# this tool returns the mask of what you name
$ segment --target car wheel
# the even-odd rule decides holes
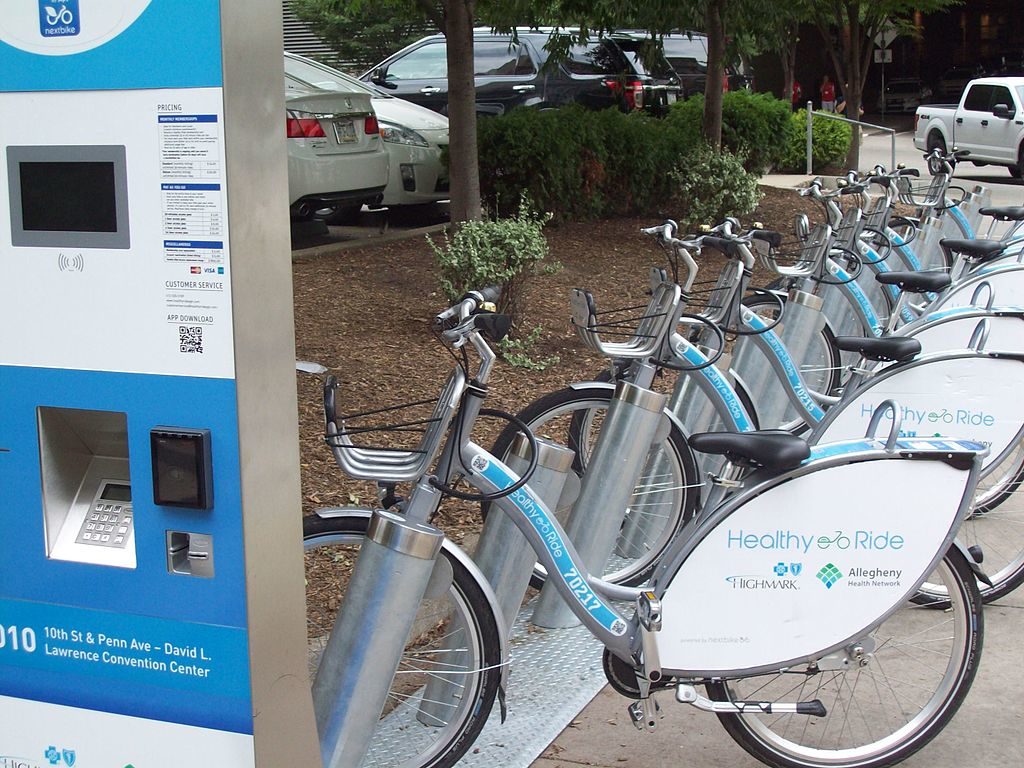
[[[928,135],[927,146],[928,153],[938,148],[943,155],[947,154],[947,146],[941,134],[937,131],[933,131]]]
[[[351,225],[357,223],[360,212],[362,208],[362,204],[350,204],[346,205],[339,205],[328,208],[324,208],[317,211],[316,217],[322,220],[328,224],[339,225]]]
[[[1024,178],[1024,146],[1023,144],[1019,150],[1017,164],[1009,167],[1009,171],[1011,176],[1016,179]]]

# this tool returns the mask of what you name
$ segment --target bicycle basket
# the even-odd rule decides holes
[[[458,408],[467,384],[465,373],[458,367],[453,369],[438,399],[411,402],[385,408],[339,416],[335,415],[335,398],[339,385],[333,376],[328,379],[324,389],[326,424],[325,441],[330,448],[340,469],[353,478],[383,482],[407,482],[422,476],[437,457],[444,437]],[[370,445],[356,442],[372,436],[388,445]]]
[[[607,357],[617,359],[639,359],[653,356],[678,319],[681,291],[674,282],[662,282],[653,291],[651,299],[646,309],[638,305],[603,311],[598,311],[592,295],[583,289],[573,289],[570,300],[571,322],[586,345]]]

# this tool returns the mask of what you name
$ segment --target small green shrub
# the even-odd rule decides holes
[[[543,262],[550,252],[542,229],[551,216],[537,214],[532,209],[527,198],[524,194],[520,199],[519,210],[514,216],[492,220],[463,222],[451,236],[445,231],[443,246],[439,246],[428,236],[440,273],[441,287],[449,301],[454,302],[468,291],[493,284],[499,284],[503,288],[498,304],[498,312],[511,315],[514,328],[521,318],[521,296],[523,287],[531,277],[544,267]]]
[[[814,113],[813,119],[813,135],[812,160],[814,172],[843,165],[848,152],[852,136],[852,130],[849,124]],[[807,112],[803,109],[792,114],[791,120],[792,132],[787,151],[780,164],[780,171],[791,173],[806,173]]]
[[[741,216],[752,212],[758,204],[761,194],[758,189],[759,176],[744,169],[743,158],[726,150],[717,151],[705,144],[700,144],[684,157],[677,167],[668,174],[674,185],[673,204],[680,221],[686,228],[706,224],[715,225],[727,216]]]
[[[787,152],[793,130],[790,105],[768,94],[740,90],[723,93],[722,122],[722,148],[743,156],[746,170],[760,174],[778,165]],[[666,119],[687,137],[692,146],[700,138],[704,103],[703,94],[675,104]]]
[[[558,363],[560,359],[558,355],[539,357],[534,356],[533,351],[542,331],[542,326],[537,326],[525,336],[516,339],[510,338],[504,338],[498,345],[499,353],[504,360],[514,367],[537,371],[543,370]]]

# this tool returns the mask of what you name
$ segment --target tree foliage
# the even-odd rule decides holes
[[[915,11],[929,13],[959,4],[961,0],[802,0],[808,4],[808,20],[818,28],[835,67],[847,106],[846,114],[855,119],[860,113],[863,100],[863,90],[867,77],[874,47],[873,38],[888,24],[893,24],[906,33],[917,33],[911,19]],[[854,132],[847,164],[851,168],[858,167],[860,143],[858,133]]]
[[[296,16],[308,24],[334,50],[337,62],[364,71],[402,47],[434,31],[433,26],[421,9],[407,0],[382,0],[372,3],[341,0],[292,0],[291,7]]]

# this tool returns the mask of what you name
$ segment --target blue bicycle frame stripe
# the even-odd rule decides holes
[[[910,437],[898,439],[895,446],[899,449],[909,451],[921,451],[925,450],[942,452],[955,451],[981,451],[986,447],[977,442],[939,437]],[[884,440],[877,438],[865,438],[811,446],[810,456],[801,463],[805,465],[823,459],[875,450],[884,445]]]
[[[714,387],[733,422],[732,426],[735,431],[744,432],[754,431],[754,427],[744,409],[734,389],[729,383],[725,376],[713,365],[708,365],[708,358],[698,349],[687,343],[680,343],[676,349],[676,353],[683,357],[690,364],[696,366],[706,366],[695,372],[703,376]]]
[[[578,603],[608,632],[617,636],[625,634],[627,627],[625,620],[595,594],[574,561],[567,552],[565,542],[560,535],[561,529],[546,513],[543,503],[532,494],[527,484],[507,497],[523,514],[543,540],[560,576]],[[520,479],[511,475],[496,461],[487,461],[487,466],[482,469],[473,468],[498,489],[504,491]]]
[[[879,319],[867,296],[850,274],[837,264],[833,264],[833,274],[841,283],[839,287],[846,290],[851,294],[863,313],[873,334],[877,336],[883,336],[883,329]]]
[[[958,206],[952,206],[947,209],[952,216],[956,220],[962,231],[965,239],[972,239],[976,237],[976,235],[972,227],[966,217]]]
[[[909,268],[913,270],[921,270],[921,263],[909,245],[900,235],[890,228],[887,228],[886,234],[904,257]]]
[[[825,413],[817,404],[805,387],[796,365],[783,344],[779,338],[757,314],[749,310],[745,310],[743,314],[743,320],[765,340],[774,355],[783,367],[787,381],[806,412],[816,422],[824,418]]]

